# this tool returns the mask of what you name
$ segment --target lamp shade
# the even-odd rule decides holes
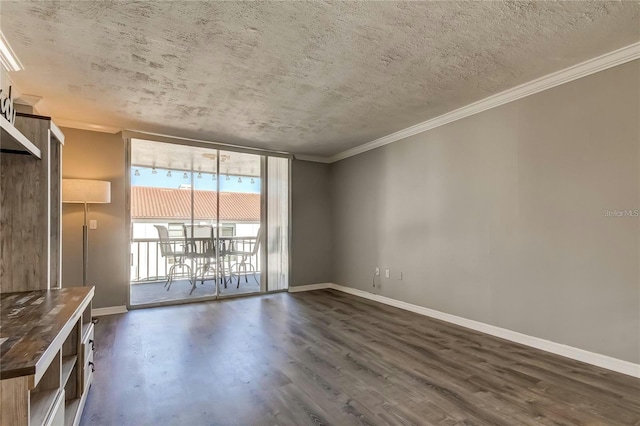
[[[77,179],[62,179],[62,203],[111,203],[111,183],[107,181],[89,180]]]

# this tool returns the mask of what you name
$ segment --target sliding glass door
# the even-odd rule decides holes
[[[235,296],[288,288],[288,176],[289,160],[249,153],[136,139],[130,139],[131,182],[130,189],[131,234],[131,269],[130,306],[166,304]]]
[[[218,291],[221,296],[262,292],[263,286],[262,279],[261,250],[265,249],[261,241],[262,206],[263,202],[262,191],[262,159],[259,155],[224,151],[219,151],[220,166],[219,193],[219,210],[217,228],[220,232],[216,233],[219,249],[226,263],[219,268],[223,277]]]

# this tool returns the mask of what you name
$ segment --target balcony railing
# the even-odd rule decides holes
[[[163,257],[160,248],[160,240],[156,238],[134,238],[131,243],[131,274],[130,279],[131,283],[162,281],[166,280],[168,271],[173,264],[173,257]],[[257,241],[257,237],[220,237],[222,250],[220,250],[225,262],[231,266],[233,270],[235,264],[241,260],[235,256],[228,257],[223,253],[230,251],[252,252]],[[205,247],[211,244],[211,239],[202,238],[189,239],[189,249],[201,253],[205,252]],[[184,251],[186,243],[184,238],[170,238],[170,244],[175,252]],[[247,256],[247,262],[253,265],[256,273],[260,273],[260,255]],[[183,273],[184,277],[188,278],[186,269],[178,272]],[[190,264],[188,258],[185,263]],[[243,272],[234,270],[234,273]]]

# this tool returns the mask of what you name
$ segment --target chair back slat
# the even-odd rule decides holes
[[[212,225],[184,225],[184,234],[187,250],[191,253],[207,254],[211,255],[216,252],[213,242],[214,230]],[[199,251],[198,248],[196,241],[201,241],[201,246]]]
[[[160,242],[159,244],[162,257],[173,256],[175,253],[170,241],[168,230],[165,226],[158,225],[154,225],[158,232]]]

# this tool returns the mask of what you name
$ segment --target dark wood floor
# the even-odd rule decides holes
[[[422,316],[330,290],[290,294],[284,293],[214,302],[133,311],[124,315],[102,317],[96,329],[96,375],[82,420],[82,425],[299,425],[304,424],[433,425],[492,424],[505,425],[640,424],[640,380],[570,360]]]

